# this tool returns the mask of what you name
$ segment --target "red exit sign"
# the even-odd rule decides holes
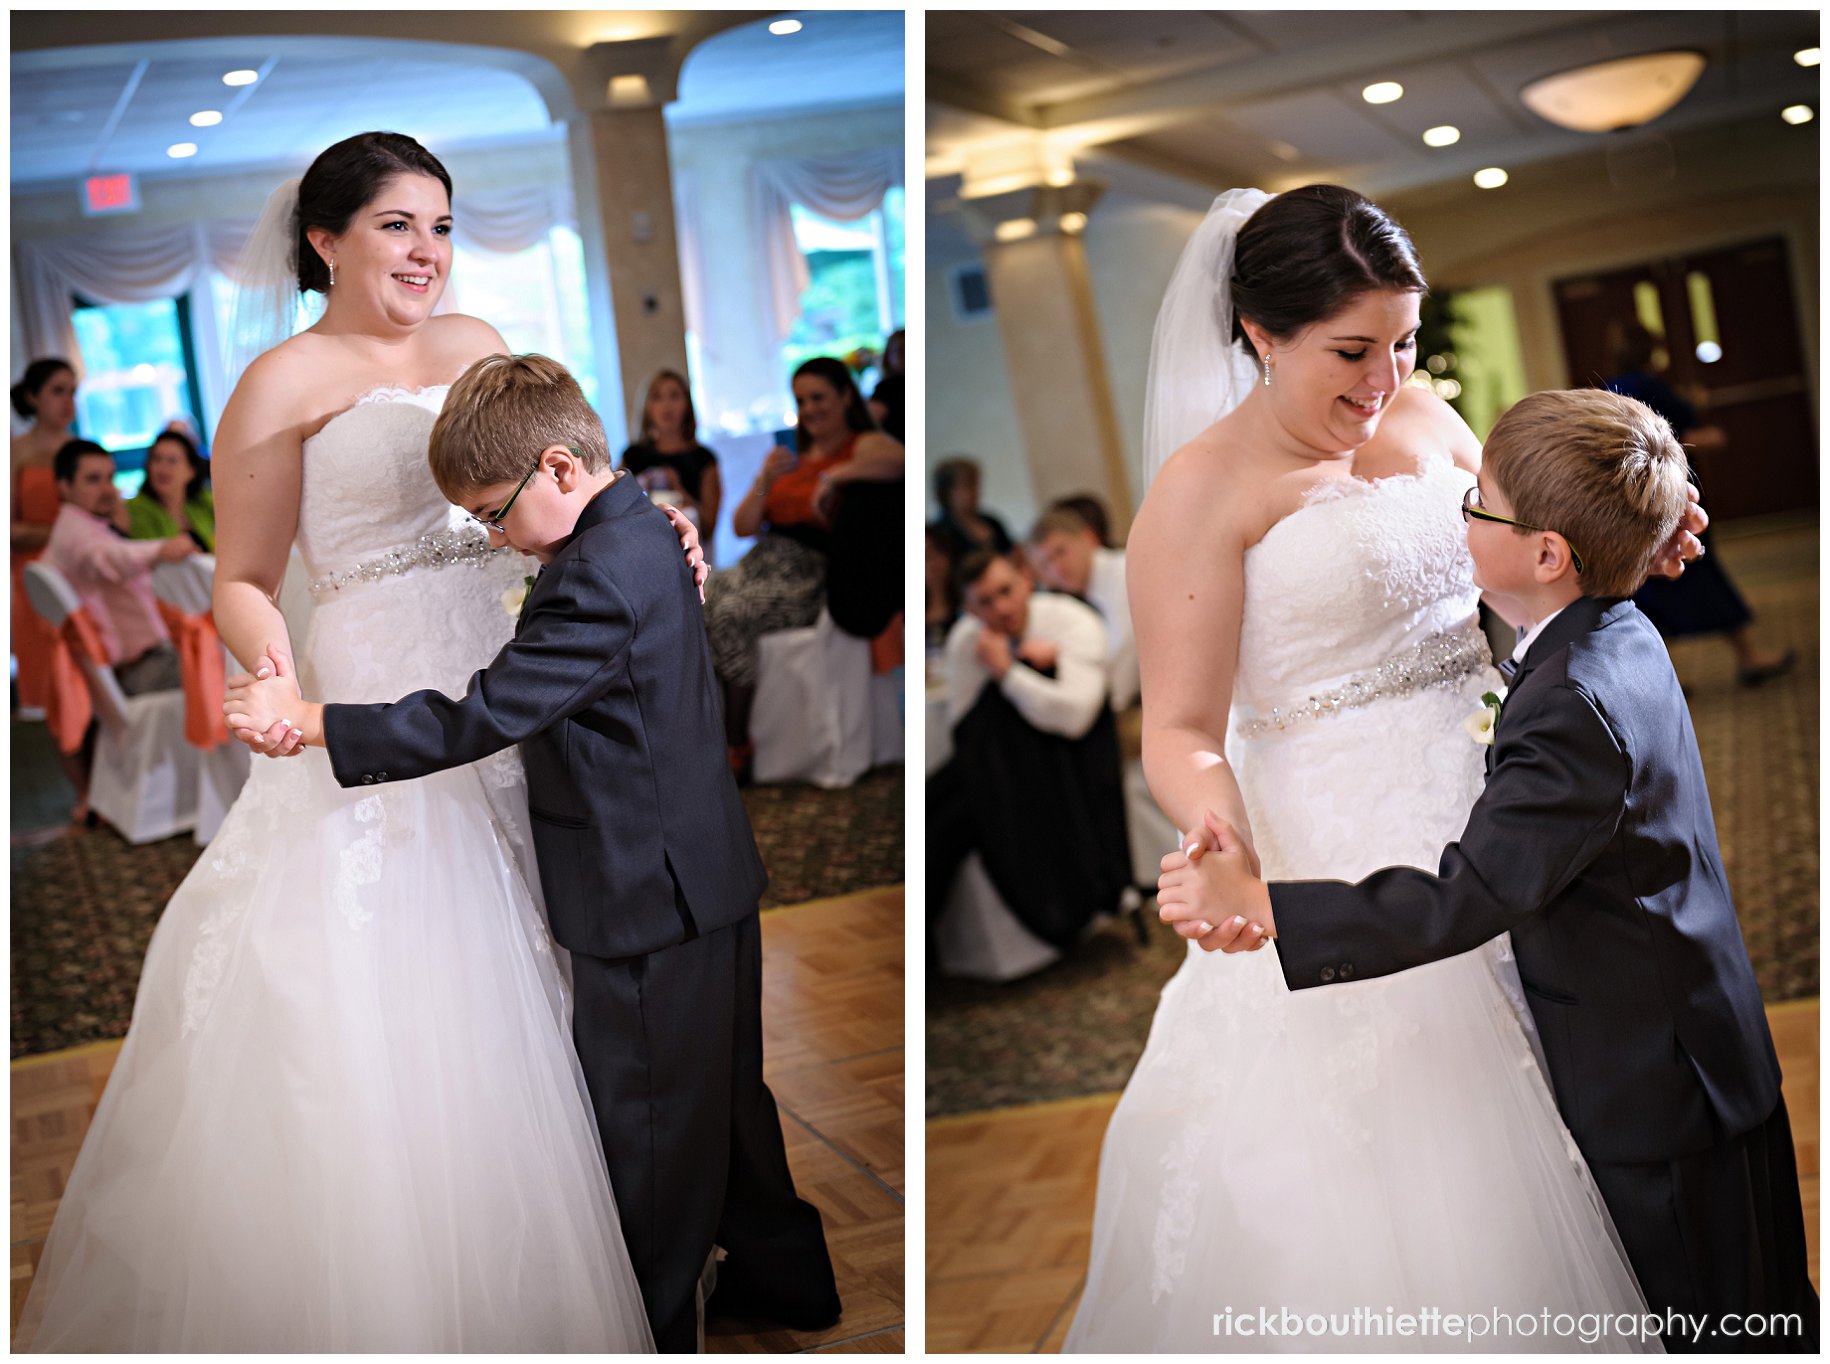
[[[83,182],[82,209],[86,216],[136,212],[139,207],[137,184],[131,173],[89,177]]]

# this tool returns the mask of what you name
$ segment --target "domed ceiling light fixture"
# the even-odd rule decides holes
[[[1535,114],[1560,127],[1584,133],[1605,133],[1638,127],[1663,115],[1683,99],[1693,87],[1707,65],[1701,52],[1673,50],[1604,61],[1539,79],[1524,87],[1519,97]]]

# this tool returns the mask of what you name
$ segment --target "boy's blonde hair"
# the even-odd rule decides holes
[[[1640,402],[1602,389],[1534,393],[1513,406],[1496,423],[1483,448],[1483,469],[1507,500],[1515,520],[1560,533],[1583,559],[1578,584],[1586,597],[1630,597],[1645,581],[1656,555],[1672,536],[1687,502],[1688,462],[1667,421]]]
[[[481,487],[524,480],[543,449],[556,444],[572,448],[592,473],[610,467],[603,425],[573,378],[560,363],[539,354],[488,356],[474,363],[453,385],[431,433],[428,456],[433,477],[445,498],[459,504]]]

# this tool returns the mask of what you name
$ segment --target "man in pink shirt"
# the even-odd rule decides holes
[[[128,540],[118,532],[112,519],[119,503],[112,454],[92,442],[74,439],[56,453],[54,468],[62,504],[49,536],[45,558],[69,581],[96,627],[124,693],[133,695],[181,686],[178,658],[158,612],[152,589],[152,570],[157,563],[177,561],[196,551],[194,543],[185,534],[161,540]]]

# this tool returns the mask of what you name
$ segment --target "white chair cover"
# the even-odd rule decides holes
[[[199,779],[195,841],[199,847],[209,845],[250,772],[252,752],[232,737],[208,752],[199,752]],[[160,599],[188,614],[201,615],[211,612],[215,557],[199,553],[178,562],[158,565],[153,572],[153,592]],[[241,671],[224,646],[225,677]]]
[[[976,853],[966,858],[933,930],[938,965],[947,976],[1003,983],[1034,973],[1058,960],[1061,953],[1032,934],[1002,901]]]
[[[815,626],[766,634],[761,637],[758,678],[751,716],[754,779],[761,784],[803,781],[828,789],[849,787],[871,767],[873,758],[871,657],[869,642],[843,633],[823,608]]]
[[[200,754],[183,738],[184,698],[181,690],[155,692],[133,697],[126,696],[110,668],[82,662],[99,726],[89,793],[89,806],[134,845],[160,840],[196,826]],[[29,602],[55,629],[81,604],[73,589],[57,570],[40,559],[25,567],[25,580]]]

